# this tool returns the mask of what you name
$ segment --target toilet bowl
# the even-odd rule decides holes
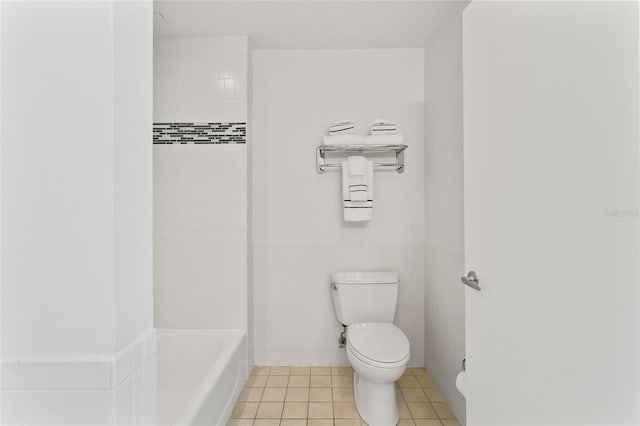
[[[410,357],[410,347],[408,339],[402,331],[393,324],[396,309],[399,281],[398,272],[338,272],[331,275],[331,286],[335,310],[338,321],[346,328],[346,351],[347,357],[354,370],[354,390],[356,406],[361,417],[371,426],[395,426],[399,418],[399,411],[396,396],[395,381],[401,377],[405,370]]]
[[[392,426],[397,424],[399,417],[399,412],[395,392],[395,382],[403,375],[410,357],[410,348],[408,339],[401,330],[391,323],[360,323],[350,325],[347,329],[347,358],[355,371],[354,378],[354,389],[356,405],[361,416],[370,426]]]

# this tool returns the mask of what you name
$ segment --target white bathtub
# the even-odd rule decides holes
[[[158,330],[158,425],[214,425],[225,426],[247,376],[246,335],[244,331],[228,330]]]

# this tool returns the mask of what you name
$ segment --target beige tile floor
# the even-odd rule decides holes
[[[232,414],[227,426],[358,426],[367,424],[359,417],[354,401],[353,390],[353,370],[349,367],[255,367],[246,383]],[[408,369],[397,383],[397,396],[400,412],[399,426],[460,426],[424,368]]]

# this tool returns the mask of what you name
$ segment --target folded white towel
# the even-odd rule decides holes
[[[370,135],[376,136],[377,135],[394,135],[398,134],[397,129],[392,128],[376,129],[372,128],[370,131]]]
[[[346,135],[323,136],[323,145],[347,145],[362,144],[364,143],[364,139],[362,135],[352,134],[344,134]]]
[[[388,119],[382,118],[374,118],[372,124],[373,125],[396,125],[396,123]]]
[[[370,128],[370,135],[390,135],[397,134],[397,124],[387,119],[383,119],[375,118]]]
[[[385,145],[402,144],[403,142],[403,134],[393,134],[391,135],[368,135],[363,138],[363,144],[373,144],[378,145],[387,144]]]
[[[344,221],[366,221],[372,219],[373,207],[373,163],[365,158],[360,156],[351,156],[342,162],[342,176]]]
[[[349,121],[338,122],[332,123],[329,127],[329,135],[355,134],[355,126],[353,122]]]
[[[397,126],[393,125],[372,125],[370,129],[371,132],[386,131],[397,131]]]
[[[329,126],[330,127],[336,126],[351,125],[351,126],[353,125],[353,121],[349,120],[343,120],[341,121],[335,121],[330,123]]]

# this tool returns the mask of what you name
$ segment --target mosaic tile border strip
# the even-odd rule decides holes
[[[246,144],[246,122],[217,122],[203,123],[174,122],[170,123],[154,123],[153,128],[153,144]]]

